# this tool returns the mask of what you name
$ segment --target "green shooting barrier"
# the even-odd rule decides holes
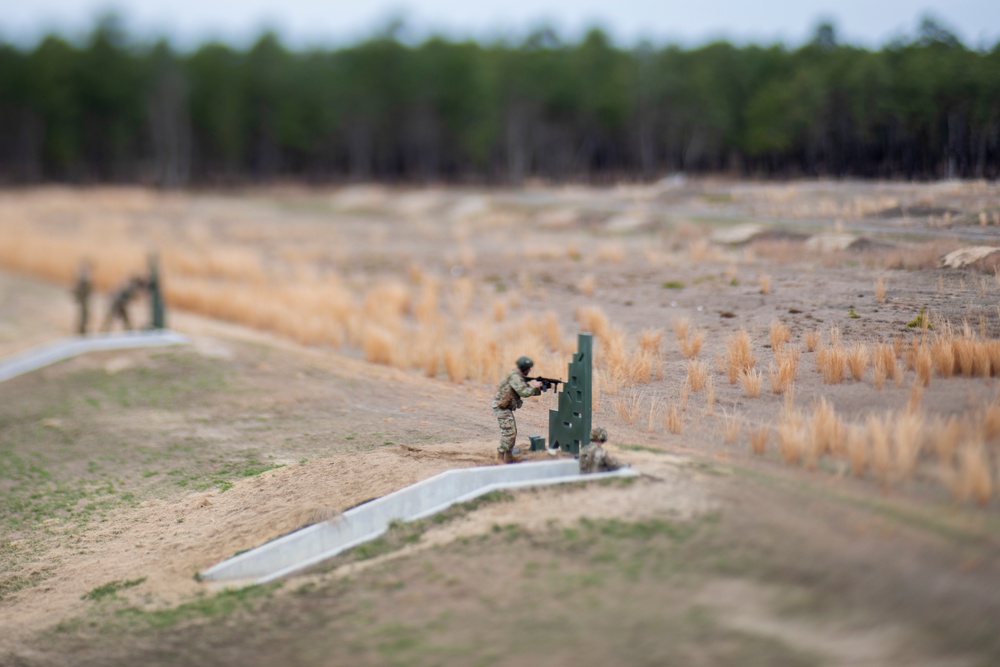
[[[558,409],[550,410],[549,419],[549,445],[576,456],[582,447],[589,444],[592,421],[593,335],[581,332],[578,336],[578,349],[568,367],[568,377],[562,391],[558,393]]]

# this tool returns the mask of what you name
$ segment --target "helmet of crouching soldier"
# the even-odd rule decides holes
[[[602,443],[606,442],[608,438],[608,434],[606,429],[602,427],[597,427],[592,430],[590,437],[591,442],[595,442]]]

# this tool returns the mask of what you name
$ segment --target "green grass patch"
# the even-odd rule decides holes
[[[254,609],[261,601],[271,597],[276,590],[281,587],[282,581],[266,585],[253,585],[235,589],[226,589],[217,593],[170,609],[150,611],[145,611],[131,606],[116,612],[117,617],[124,620],[143,624],[153,628],[164,628],[173,626],[181,622],[199,619],[217,619],[227,617],[239,611],[249,611]]]
[[[666,289],[682,289],[686,286],[683,282],[679,281],[675,281],[671,280],[673,281],[668,281],[664,282],[661,286]]]
[[[145,582],[147,578],[142,576],[142,578],[130,580],[116,580],[97,587],[80,597],[84,600],[99,601],[108,598],[115,598],[119,592],[125,589],[137,586]]]

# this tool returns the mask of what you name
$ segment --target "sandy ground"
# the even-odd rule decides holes
[[[126,457],[115,465],[138,501],[80,529],[55,518],[35,531],[4,529],[3,546],[12,553],[31,543],[31,556],[8,561],[38,582],[0,598],[0,663],[56,664],[68,657],[36,640],[41,632],[93,608],[81,595],[109,581],[148,577],[142,585],[122,595],[143,610],[168,609],[207,592],[194,573],[240,551],[447,469],[492,463],[496,429],[488,409],[491,386],[424,378],[420,373],[364,363],[356,351],[303,346],[283,337],[189,313],[173,312],[171,326],[193,338],[184,355],[225,368],[228,388],[199,403],[165,410],[131,408],[100,417],[107,432],[147,435],[156,442],[190,436],[222,453],[250,444],[282,467],[236,481],[225,492],[150,485],[137,479],[143,465]],[[835,463],[813,471],[785,467],[772,449],[764,458],[748,454],[748,429],[775,418],[786,398],[767,394],[751,400],[715,370],[717,399],[711,415],[701,394],[690,395],[682,434],[668,434],[660,424],[624,423],[606,395],[594,421],[609,425],[617,454],[644,474],[638,483],[624,488],[552,489],[517,494],[513,502],[490,506],[428,532],[419,543],[384,556],[300,580],[320,582],[410,566],[414,558],[513,521],[537,536],[585,518],[630,521],[666,516],[681,522],[722,512],[733,535],[771,529],[781,542],[808,544],[802,553],[862,590],[876,573],[899,615],[865,631],[855,623],[809,616],[795,622],[779,611],[787,601],[773,585],[721,576],[708,581],[691,599],[712,611],[726,628],[823,655],[826,664],[982,665],[995,648],[974,645],[920,656],[907,649],[936,603],[957,619],[998,612],[990,594],[1000,577],[1000,548],[995,499],[984,509],[953,505],[932,460],[919,468],[915,478],[886,491],[870,479],[854,479]],[[868,267],[840,253],[767,260],[766,252],[788,252],[784,246],[758,245],[758,258],[736,267],[739,289],[718,278],[729,261],[587,262],[538,258],[530,266],[535,279],[522,290],[521,310],[552,309],[568,329],[577,306],[596,302],[630,334],[652,326],[667,329],[681,315],[708,334],[702,358],[712,363],[723,352],[725,337],[743,326],[752,332],[764,367],[768,361],[767,326],[781,316],[798,341],[804,332],[837,323],[846,341],[914,335],[905,325],[921,305],[955,321],[968,317],[993,337],[1000,329],[995,309],[999,287],[973,274],[922,269],[895,273]],[[65,287],[3,271],[0,277],[0,356],[58,337],[71,325],[73,313]],[[91,372],[107,375],[160,367],[155,351],[132,351],[79,358],[0,385],[0,401],[41,401],[63,383]],[[804,353],[794,400],[804,406],[826,395],[841,414],[858,417],[907,404],[914,372],[878,391],[868,383],[823,384]],[[923,409],[942,416],[967,414],[992,399],[997,389],[994,378],[935,379],[923,392]],[[652,400],[678,400],[687,365],[667,333],[663,379],[638,388],[646,411]],[[587,227],[586,190],[542,195],[572,202],[547,206],[548,225],[559,229],[562,209],[575,211],[572,224],[586,245],[595,232]],[[772,216],[782,192],[734,191],[745,215]],[[545,433],[550,396],[542,396],[519,413],[520,433]],[[735,215],[728,200],[705,199],[700,191],[675,205],[687,214]],[[944,194],[945,204],[970,208],[997,206],[994,190],[974,190]],[[802,186],[788,199],[821,201],[836,216],[842,191],[802,193]],[[721,413],[738,413],[744,428],[736,444],[724,443]],[[482,278],[502,270],[504,262],[481,251],[471,275]],[[889,275],[889,299],[875,304],[871,287],[877,275]],[[787,203],[781,225],[820,217]],[[595,294],[586,297],[574,286],[584,272],[598,276]],[[858,226],[882,234],[891,222],[861,216]],[[646,237],[614,239],[635,258]],[[903,190],[878,195],[887,203],[921,199]],[[0,424],[4,447],[21,446],[11,439],[13,417]],[[561,233],[542,228],[537,243],[566,242]],[[770,294],[761,294],[756,279],[765,270],[772,279]],[[908,580],[929,582],[925,592],[904,594]],[[311,212],[293,218],[304,236],[312,223]],[[569,656],[556,653],[535,664],[565,664]],[[679,276],[687,283],[679,292],[660,284]],[[261,415],[272,427],[256,432],[248,424]],[[629,196],[625,196],[616,222],[626,226]],[[849,305],[865,315],[859,322],[844,318]],[[941,226],[926,221],[909,225],[933,233]],[[196,205],[224,210],[227,203],[213,199]],[[99,665],[101,652],[91,646],[84,655]],[[512,207],[529,195],[505,194]],[[908,594],[914,595],[913,611],[903,613]],[[982,233],[978,223],[966,225],[971,236]],[[385,204],[377,189],[363,194]],[[56,426],[69,430],[66,416]]]

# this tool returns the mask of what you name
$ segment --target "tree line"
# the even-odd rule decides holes
[[[137,45],[113,18],[101,20],[82,44],[52,34],[28,49],[0,44],[0,181],[9,183],[66,182],[144,182],[170,186],[294,179],[319,182],[355,179],[518,183],[528,178],[602,180],[655,177],[670,172],[723,172],[759,176],[950,177],[997,177],[1000,173],[1000,42],[989,51],[971,49],[931,19],[924,20],[916,35],[874,50],[838,43],[833,25],[821,25],[810,42],[798,48],[714,43],[694,48],[645,44],[620,49],[596,28],[576,43],[564,43],[552,30],[538,30],[518,45],[430,39],[415,45],[398,40],[391,30],[342,49],[289,50],[274,34],[264,34],[246,50],[212,42],[181,54],[166,41]]]

